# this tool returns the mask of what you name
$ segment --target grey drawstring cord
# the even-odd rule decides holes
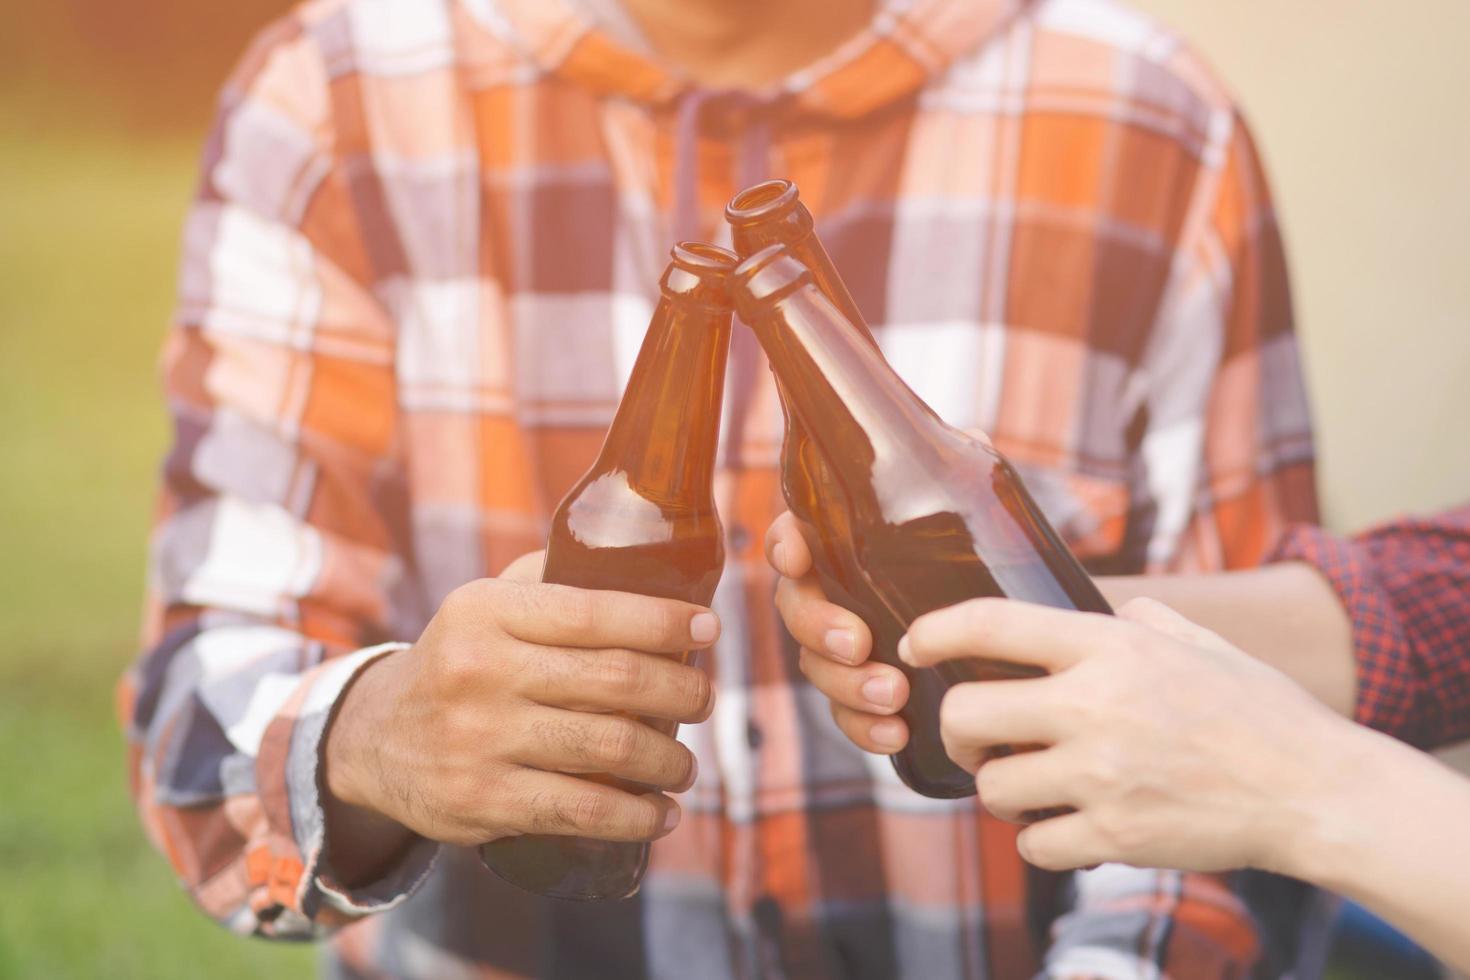
[[[674,185],[672,225],[675,241],[698,240],[701,235],[698,145],[706,114],[714,108],[745,115],[745,128],[736,157],[735,184],[737,190],[768,178],[774,118],[782,95],[764,96],[741,90],[713,90],[691,89],[684,93],[677,107],[675,126]],[[729,396],[723,465],[727,468],[738,465],[743,437],[753,399],[756,377],[762,359],[759,345],[751,331],[737,328],[732,335],[726,386]]]

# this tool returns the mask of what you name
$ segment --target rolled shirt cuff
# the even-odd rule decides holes
[[[1314,566],[1334,590],[1351,623],[1358,681],[1355,721],[1410,743],[1419,744],[1426,736],[1418,703],[1421,692],[1412,641],[1388,591],[1380,584],[1372,563],[1365,558],[1360,544],[1334,536],[1318,527],[1294,526],[1283,536],[1270,560],[1277,562],[1299,560]]]
[[[285,914],[299,914],[319,928],[328,928],[395,907],[409,897],[431,872],[439,853],[438,843],[416,836],[403,854],[380,879],[350,888],[338,879],[325,848],[326,836],[322,758],[323,738],[343,695],[362,670],[384,655],[408,648],[408,643],[386,643],[327,660],[303,677],[302,684],[275,721],[289,726],[289,736],[269,740],[282,755],[272,759],[264,745],[258,765],[264,768],[281,765],[284,774],[285,806],[267,807],[267,816],[275,825],[288,820],[289,826],[275,829],[289,832],[303,863],[294,901]]]

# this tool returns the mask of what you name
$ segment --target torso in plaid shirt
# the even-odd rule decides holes
[[[691,92],[619,26],[594,26],[565,0],[319,0],[268,30],[228,85],[187,233],[178,320],[164,359],[176,434],[154,550],[149,650],[123,684],[137,792],[147,827],[202,907],[237,931],[289,937],[339,927],[338,969],[411,976],[804,977],[1243,976],[1257,946],[1247,915],[1216,879],[1107,866],[1063,880],[1027,876],[1008,827],[983,816],[974,801],[923,800],[838,734],[822,699],[802,681],[774,613],[759,535],[778,510],[779,409],[768,371],[735,359],[718,492],[731,554],[716,603],[725,635],[705,660],[720,690],[714,719],[683,731],[701,766],[677,832],[657,844],[640,898],[621,904],[549,905],[503,885],[467,854],[418,845],[385,881],[351,891],[336,884],[323,853],[316,752],[333,701],[378,643],[415,639],[445,593],[541,545],[548,514],[595,452],[643,334],[666,251],[677,230],[727,241],[719,210],[739,183],[773,174],[794,178],[893,365],[950,422],[984,429],[1022,469],[1042,507],[1097,570],[1212,568],[1257,562],[1284,521],[1314,518],[1310,438],[1279,239],[1254,150],[1226,94],[1176,37],[1107,0],[917,0],[886,5],[867,31],[766,98]]]

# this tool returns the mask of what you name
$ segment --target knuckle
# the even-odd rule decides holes
[[[526,794],[519,809],[523,815],[519,822],[527,831],[543,833],[560,833],[572,828],[566,804],[557,793],[547,790],[533,790]]]
[[[465,773],[445,781],[436,806],[442,813],[456,817],[471,817],[484,812],[503,795],[501,774],[497,768],[488,776]]]
[[[687,749],[677,743],[670,745],[661,745],[655,752],[651,753],[651,778],[647,782],[660,787],[668,787],[680,784],[688,776],[691,766],[690,755]]]
[[[690,782],[697,773],[697,762],[694,753],[682,744],[678,744],[677,764],[673,773],[671,773],[672,784],[681,786]]]
[[[560,760],[574,760],[582,758],[587,754],[586,742],[577,727],[560,718],[535,717],[527,727],[528,743],[546,747]]]
[[[680,667],[677,675],[681,701],[685,707],[684,716],[694,720],[705,716],[712,704],[713,685],[708,675],[697,667]]]
[[[638,755],[641,739],[635,722],[623,719],[609,719],[597,737],[595,752],[600,762],[614,768],[621,768],[632,762]]]
[[[517,658],[508,673],[507,681],[533,700],[554,701],[564,697],[567,687],[575,687],[575,677],[568,677],[573,672],[559,656],[551,655],[538,656]]]
[[[627,814],[629,831],[632,836],[641,839],[650,839],[656,837],[661,831],[663,822],[662,809],[649,798],[635,798]]]
[[[1092,824],[1097,834],[1109,844],[1110,849],[1118,852],[1129,853],[1147,843],[1148,836],[1139,822],[1124,807],[1104,806],[1093,810],[1090,816]]]
[[[658,602],[649,618],[654,632],[650,638],[661,648],[673,648],[690,645],[689,617],[683,608],[671,602]]]
[[[566,810],[570,825],[582,829],[599,828],[608,822],[613,810],[612,804],[608,796],[594,791],[578,791],[572,795],[566,804]]]
[[[434,675],[439,683],[439,688],[442,693],[452,696],[462,693],[477,682],[485,668],[484,659],[475,651],[458,647],[452,647],[448,650],[441,651],[434,663]]]
[[[640,658],[630,651],[620,650],[612,650],[598,658],[596,670],[599,683],[614,695],[623,698],[641,693],[646,686],[646,672]]]
[[[1081,774],[1085,787],[1091,794],[1099,796],[1113,796],[1118,792],[1125,778],[1125,765],[1115,752],[1101,749],[1093,752]]]

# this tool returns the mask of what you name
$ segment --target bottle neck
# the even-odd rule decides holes
[[[811,280],[767,305],[753,324],[789,404],[840,479],[846,469],[851,477],[843,480],[857,507],[869,504],[883,508],[886,502],[902,498],[917,478],[941,477],[974,449],[974,442],[942,421],[900,378],[873,344],[849,327],[841,311]],[[864,487],[871,487],[875,500],[863,501]]]
[[[626,386],[625,394],[606,437],[596,471],[624,470],[631,485],[643,495],[660,502],[704,503],[709,495],[715,469],[731,317],[730,309],[664,295],[658,304]]]
[[[772,244],[784,245],[788,253],[808,269],[815,284],[861,335],[876,345],[871,330],[816,231],[812,216],[804,204],[794,198],[794,189],[789,192],[791,200],[755,219],[744,218],[734,224],[732,233],[736,249],[743,255],[750,255]]]
[[[875,346],[876,341],[866,321],[838,272],[834,262],[813,229],[800,239],[789,246],[790,253],[809,268],[815,284],[851,324],[862,337]]]

